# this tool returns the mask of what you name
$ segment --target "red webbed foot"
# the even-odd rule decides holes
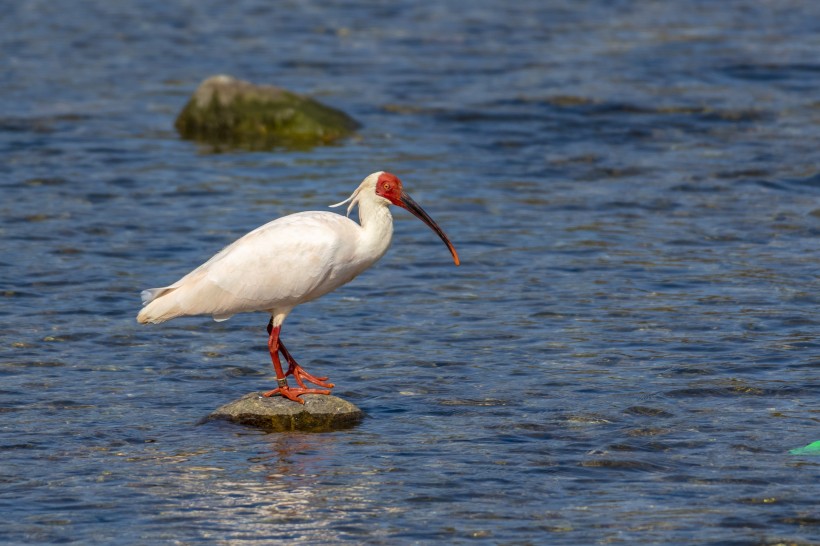
[[[303,404],[306,402],[302,399],[298,397],[305,394],[312,394],[329,395],[331,391],[321,389],[293,388],[285,385],[264,393],[263,394],[264,397],[270,397],[278,394],[290,400]]]
[[[298,363],[291,355],[286,348],[280,341],[279,350],[285,357],[289,365],[288,369],[284,376],[292,375],[301,388],[306,388],[304,381],[307,381],[321,387],[328,388],[333,388],[335,384],[327,383],[328,377],[320,377],[314,376],[306,371]]]
[[[295,364],[296,365],[291,365],[285,375],[293,375],[293,376],[300,387],[304,389],[306,387],[304,381],[307,381],[321,387],[329,388],[333,388],[335,384],[326,382],[329,377],[316,377],[306,371],[299,365]]]

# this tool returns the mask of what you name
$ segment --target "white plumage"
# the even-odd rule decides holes
[[[205,263],[171,285],[142,291],[143,308],[136,318],[141,323],[160,323],[180,316],[210,315],[216,320],[226,320],[236,313],[262,311],[271,315],[269,346],[280,387],[265,395],[280,394],[297,401],[300,394],[330,392],[304,388],[302,378],[326,387],[333,386],[308,374],[292,359],[279,338],[282,322],[296,305],[315,299],[347,283],[376,262],[388,249],[393,233],[392,218],[388,205],[392,203],[407,209],[430,226],[449,247],[456,265],[460,263],[455,249],[438,226],[402,189],[401,181],[391,173],[377,172],[368,176],[346,201],[333,206],[349,203],[348,214],[358,204],[360,224],[337,213],[315,211],[292,214],[272,221],[250,232],[222,250]],[[277,352],[282,352],[290,364],[288,372],[282,375]],[[286,375],[294,375],[301,388],[287,387]]]

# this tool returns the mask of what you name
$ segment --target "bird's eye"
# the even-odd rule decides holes
[[[385,183],[383,186],[383,188],[385,191],[389,191],[391,189],[391,185],[389,183]]]

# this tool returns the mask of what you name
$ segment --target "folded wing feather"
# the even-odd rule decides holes
[[[163,322],[179,316],[209,314],[216,320],[225,320],[235,313],[289,308],[329,292],[355,276],[350,268],[356,269],[355,242],[361,229],[359,225],[343,216],[327,212],[304,212],[277,219],[247,234],[218,253],[205,263],[170,286],[145,290],[141,295],[145,306],[138,316],[138,322]]]

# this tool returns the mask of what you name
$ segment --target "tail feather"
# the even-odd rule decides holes
[[[179,282],[166,287],[148,289],[141,292],[142,301],[144,306],[137,316],[137,322],[142,323],[161,323],[181,316],[202,315],[211,315],[215,321],[223,321],[229,319],[237,312],[243,310],[236,307],[234,299],[230,293],[226,292],[213,283],[203,282],[199,279],[194,279],[189,282]],[[252,306],[246,310],[255,310]]]
[[[140,293],[141,298],[143,306],[148,304],[166,293],[172,289],[165,287],[161,288],[152,288],[144,290]]]
[[[150,323],[160,323],[185,314],[178,304],[176,298],[170,297],[175,289],[174,287],[165,287],[148,289],[141,292],[141,297],[144,308],[138,313],[137,320],[141,324]]]

